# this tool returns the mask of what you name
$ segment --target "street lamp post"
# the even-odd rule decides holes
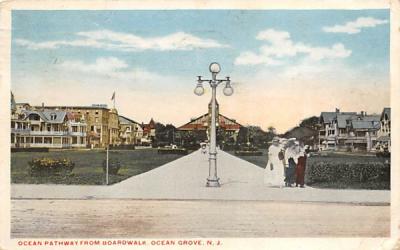
[[[208,82],[212,90],[211,109],[211,121],[210,138],[209,161],[209,174],[206,185],[208,187],[220,187],[219,178],[217,175],[217,162],[216,139],[216,89],[219,84],[225,82],[225,86],[223,90],[224,95],[229,96],[233,94],[233,88],[231,87],[230,78],[226,76],[226,79],[217,79],[217,74],[220,72],[221,68],[219,64],[215,62],[210,64],[209,69],[212,75],[212,79],[204,79],[200,76],[198,76],[197,84],[194,93],[199,96],[203,95],[204,91],[203,82]]]

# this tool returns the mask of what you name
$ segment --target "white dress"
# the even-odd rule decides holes
[[[264,178],[264,184],[270,186],[282,186],[284,183],[284,168],[283,161],[279,159],[278,155],[282,148],[281,146],[271,145],[268,150],[268,161],[267,165],[265,169]],[[271,163],[272,165],[272,171],[271,168]]]

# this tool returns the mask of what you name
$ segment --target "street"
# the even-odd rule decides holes
[[[19,199],[12,200],[11,223],[11,238],[141,238],[158,237],[162,238],[193,237],[341,237],[388,237],[390,232],[390,206],[378,205],[369,205],[310,202],[239,201],[181,200],[146,200],[124,199],[90,200],[30,200]]]

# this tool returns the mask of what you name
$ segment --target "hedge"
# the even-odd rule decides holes
[[[171,154],[186,155],[188,154],[188,150],[186,149],[179,149],[163,148],[159,148],[158,150],[158,154]]]
[[[390,164],[387,164],[382,161],[368,161],[367,159],[353,162],[351,161],[345,162],[330,160],[324,160],[322,157],[317,160],[311,160],[310,157],[307,161],[305,179],[306,185],[311,185],[319,183],[333,183],[338,182],[351,185],[372,182],[381,182],[387,183],[388,189],[390,186]]]

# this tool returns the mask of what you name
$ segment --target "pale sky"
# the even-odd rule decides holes
[[[364,111],[377,114],[390,104],[389,65],[389,10],[201,10],[137,11],[22,11],[12,11],[12,88],[17,102],[28,102],[33,105],[90,105],[94,103],[112,106],[111,95],[116,91],[116,106],[120,114],[140,122],[146,122],[153,118],[158,121],[179,126],[206,112],[211,90],[206,86],[206,93],[200,97],[193,95],[197,74],[209,78],[208,65],[214,61],[220,62],[222,69],[219,78],[231,77],[235,93],[228,98],[222,94],[223,85],[218,88],[218,99],[221,113],[245,125],[258,125],[265,129],[269,126],[275,126],[280,133],[297,125],[301,119],[339,108],[343,111]]]

